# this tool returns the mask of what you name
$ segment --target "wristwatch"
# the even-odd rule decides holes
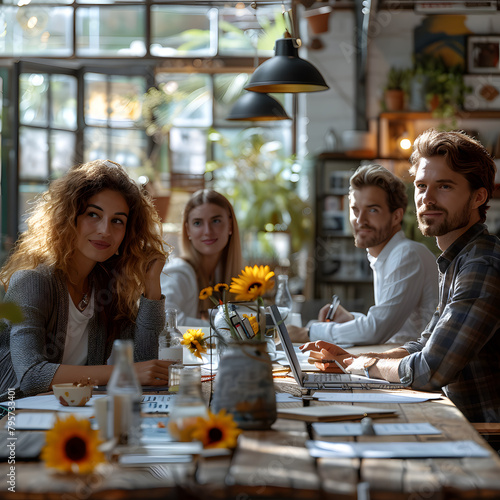
[[[364,364],[364,367],[363,367],[365,375],[368,378],[370,378],[369,372],[369,368],[370,368],[376,365],[379,360],[379,358],[372,358]]]

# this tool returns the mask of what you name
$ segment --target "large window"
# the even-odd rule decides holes
[[[135,1],[55,0],[49,3],[38,0],[19,6],[16,0],[4,0],[0,8],[0,24],[4,29],[0,42],[0,60],[15,57],[20,59],[18,107],[18,156],[9,170],[18,183],[18,214],[8,215],[18,221],[11,224],[13,239],[22,225],[30,201],[47,187],[47,182],[61,175],[74,163],[107,157],[121,164],[138,180],[150,179],[150,189],[192,191],[208,182],[216,182],[221,168],[231,162],[222,144],[234,142],[251,123],[227,121],[226,117],[235,101],[245,92],[244,87],[259,58],[273,56],[274,41],[285,32],[281,2],[264,6],[237,8],[235,3],[217,2],[204,6],[168,0]],[[291,122],[267,122],[261,124],[268,141],[279,141],[286,155],[291,151]],[[291,103],[282,95],[274,95],[286,108],[291,116]],[[43,58],[48,67],[24,62]]]
[[[254,9],[241,3],[237,6],[217,2],[218,7],[191,5],[187,2],[157,1],[132,1],[64,0],[20,2],[12,0],[4,0],[0,6],[0,24],[2,31],[0,38],[0,57],[18,57],[137,58],[146,56],[175,58],[179,57],[254,56],[257,50],[261,56],[271,55],[275,39],[283,35],[284,27],[280,2],[273,5],[261,5]]]

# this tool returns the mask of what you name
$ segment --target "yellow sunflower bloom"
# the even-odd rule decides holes
[[[210,286],[201,290],[199,294],[199,299],[202,300],[208,299],[208,298],[212,296],[213,292],[213,288]]]
[[[237,278],[232,277],[230,292],[236,294],[236,300],[250,301],[254,300],[263,295],[274,286],[274,282],[269,280],[274,276],[274,272],[270,271],[269,266],[259,266],[255,265],[254,267],[246,266],[245,268]]]
[[[223,290],[228,290],[229,288],[229,286],[225,283],[219,283],[214,286],[214,290],[215,292],[219,292]]]
[[[258,334],[260,329],[258,321],[256,317],[252,315],[243,314],[243,317],[248,319],[252,328],[254,334]]]
[[[41,459],[45,462],[46,466],[57,469],[64,472],[70,472],[91,473],[98,464],[105,461],[105,456],[98,450],[98,446],[103,442],[99,439],[98,431],[91,428],[90,421],[86,419],[78,419],[73,415],[62,420],[58,418],[52,429],[46,432],[46,443],[41,453]]]
[[[201,354],[207,353],[206,340],[204,337],[204,332],[200,329],[188,329],[184,334],[181,344],[187,347],[191,353],[200,359],[202,359]]]
[[[231,414],[226,414],[226,410],[222,409],[217,415],[210,412],[207,418],[198,417],[196,429],[192,433],[193,439],[200,441],[205,448],[235,448],[237,441],[237,437],[240,432]]]

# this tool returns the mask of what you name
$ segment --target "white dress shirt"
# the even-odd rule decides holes
[[[382,250],[378,257],[373,257],[367,252],[368,259],[373,270],[375,305],[371,307],[366,315],[354,312],[354,320],[345,323],[325,322],[318,322],[311,325],[309,332],[311,340],[325,340],[341,346],[364,345],[391,343],[402,344],[410,340],[416,340],[424,330],[436,308],[438,299],[438,271],[435,257],[423,244],[407,239],[402,231],[398,231]]]

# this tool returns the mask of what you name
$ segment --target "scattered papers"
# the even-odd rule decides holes
[[[93,405],[95,400],[107,395],[93,395],[92,397],[86,405],[81,407],[75,407],[63,406],[53,394],[49,394],[47,395],[41,395],[28,397],[15,400],[15,406],[16,410],[22,409],[43,410],[48,410],[74,413],[79,415],[92,416],[94,413]],[[4,403],[0,403],[0,405],[7,404],[5,401]]]
[[[439,430],[429,423],[377,423],[372,425],[376,435],[384,436],[393,435],[423,435],[442,434]],[[360,423],[313,423],[312,426],[314,431],[320,436],[358,436],[363,435],[362,427]]]
[[[299,420],[310,422],[332,421],[353,420],[361,419],[367,416],[372,418],[383,417],[391,417],[397,415],[397,412],[391,409],[383,409],[370,407],[341,405],[326,405],[321,406],[313,406],[293,408],[278,408],[277,413],[278,418],[283,418]]]
[[[404,390],[401,393],[397,392],[375,392],[376,388],[371,390],[373,391],[360,393],[336,392],[315,392],[313,398],[319,401],[338,402],[363,403],[412,403],[423,402],[432,399],[441,399],[441,394],[424,393],[420,396],[414,393],[406,394]]]
[[[291,394],[287,393],[276,393],[276,402],[278,403],[291,402],[301,402],[302,400],[301,396],[295,396]]]
[[[56,418],[56,413],[52,412],[21,412],[16,414],[15,425],[15,430],[47,430],[51,429],[54,425]],[[9,422],[6,422],[5,425],[6,429]]]
[[[71,407],[61,405],[54,395],[48,394],[28,397],[15,400],[15,406],[16,410],[26,409],[33,410],[49,410],[53,411],[74,413],[80,416],[92,417],[94,414],[93,406],[96,399],[106,397],[106,394],[97,394],[93,395],[86,405],[81,407]],[[144,395],[142,400],[141,411],[148,414],[153,413],[168,413],[168,409],[175,399],[175,394],[158,394],[154,395]],[[7,405],[7,401],[0,404]]]
[[[311,456],[315,458],[453,458],[476,457],[490,457],[491,452],[470,440],[461,441],[419,442],[389,442],[335,443],[323,441],[310,440],[305,443]]]

